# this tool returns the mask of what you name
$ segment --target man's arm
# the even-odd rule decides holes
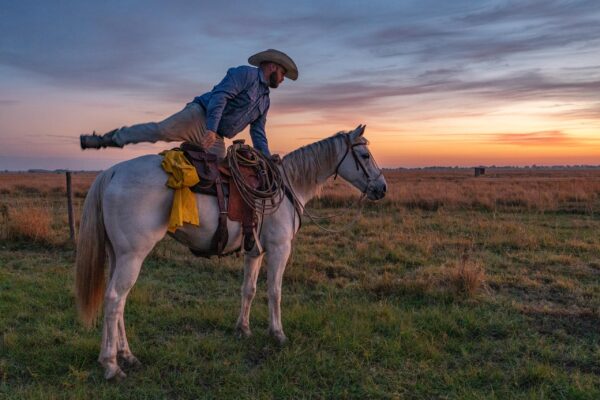
[[[265,132],[266,118],[268,108],[261,116],[251,123],[250,130],[250,135],[253,143],[253,147],[258,150],[266,156],[269,157],[271,156],[268,146],[268,143]]]
[[[230,68],[222,81],[212,89],[210,100],[207,106],[206,115],[206,126],[208,131],[217,132],[223,111],[228,100],[232,99],[244,89],[247,83],[246,72],[239,68]]]

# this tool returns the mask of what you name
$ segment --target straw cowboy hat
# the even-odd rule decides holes
[[[285,77],[295,81],[298,77],[298,70],[296,65],[292,59],[289,56],[282,52],[274,49],[268,49],[268,50],[257,53],[248,58],[248,62],[250,65],[259,66],[264,62],[271,62],[276,63],[282,66],[286,71]]]

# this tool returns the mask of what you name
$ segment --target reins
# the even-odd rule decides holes
[[[355,151],[355,147],[366,145],[368,143],[352,143],[349,136],[345,134],[346,151],[336,166],[334,174],[334,180],[338,177],[340,167],[349,153],[353,157],[357,170],[361,170],[367,179],[367,185],[361,195],[351,207],[358,206],[356,213],[350,222],[340,229],[331,229],[322,225],[319,221],[330,219],[340,216],[344,212],[322,216],[315,215],[304,206],[294,191],[287,171],[283,163],[280,163],[282,174],[272,161],[261,153],[238,142],[234,142],[227,150],[230,170],[233,180],[245,202],[260,216],[274,213],[279,208],[285,196],[289,197],[295,210],[301,220],[302,215],[306,215],[319,229],[329,233],[341,233],[350,229],[356,222],[362,213],[369,184],[380,177],[382,172],[375,178],[371,178],[365,166]],[[261,179],[263,184],[259,190],[247,185],[240,171],[240,167],[258,167],[261,172]],[[294,233],[295,229],[295,217],[294,219]]]
[[[311,214],[298,198],[291,186],[289,177],[283,163],[281,165],[286,182],[286,184],[290,191],[294,200],[293,205],[295,210],[299,216],[305,215],[320,229],[329,233],[341,233],[346,231],[354,225],[362,211],[364,204],[363,200],[366,196],[363,192],[357,203],[361,205],[357,213],[351,222],[341,229],[337,230],[330,229],[325,227],[317,221],[320,220],[330,219],[338,215],[328,216],[318,216]],[[294,230],[295,232],[295,225]]]
[[[294,207],[299,216],[304,214],[320,229],[329,233],[341,233],[346,231],[353,227],[361,214],[364,207],[364,201],[368,187],[370,182],[378,179],[382,173],[381,170],[377,177],[371,178],[366,168],[354,150],[355,147],[368,144],[366,143],[351,143],[349,135],[345,134],[344,137],[347,145],[345,154],[338,163],[335,169],[334,180],[337,178],[340,167],[349,153],[352,154],[358,170],[362,169],[362,170],[368,181],[366,188],[361,194],[360,198],[356,202],[359,207],[353,219],[341,229],[332,229],[325,227],[318,222],[318,220],[324,220],[333,218],[342,214],[342,212],[333,215],[323,216],[317,216],[310,213],[300,201],[292,188],[291,182],[283,163],[280,164],[286,181],[286,185],[289,189],[294,199]]]

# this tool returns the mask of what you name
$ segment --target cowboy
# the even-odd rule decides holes
[[[253,55],[248,59],[248,63],[257,67],[241,66],[229,69],[224,79],[209,92],[197,97],[182,110],[160,122],[144,123],[112,130],[104,135],[80,135],[81,148],[121,147],[131,143],[165,141],[182,141],[191,142],[201,146],[222,159],[226,155],[224,137],[233,138],[250,124],[250,134],[254,147],[265,155],[270,156],[265,130],[266,116],[270,105],[269,88],[277,88],[286,77],[295,81],[298,76],[297,66],[291,58],[281,51],[270,49]]]

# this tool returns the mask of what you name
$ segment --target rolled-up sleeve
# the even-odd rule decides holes
[[[266,118],[268,107],[261,116],[251,123],[250,130],[250,134],[254,148],[258,150],[266,156],[270,156],[271,155],[268,147],[268,143],[265,132]]]
[[[233,98],[244,89],[247,84],[247,74],[239,68],[230,68],[222,81],[213,88],[210,100],[207,106],[206,113],[206,125],[207,129],[212,131],[217,132],[223,111],[227,103],[227,101]]]

